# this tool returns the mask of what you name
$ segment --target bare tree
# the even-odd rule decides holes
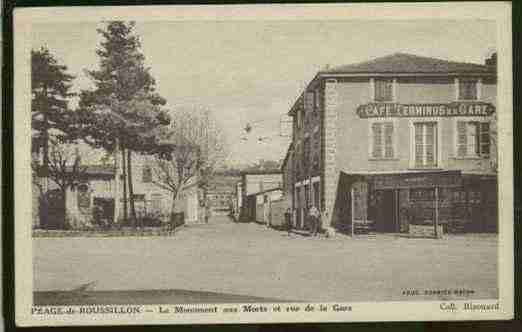
[[[38,160],[32,160],[33,182],[39,189],[40,193],[40,203],[47,205],[51,203],[46,196],[48,190],[42,186],[40,174],[48,177],[51,181],[55,183],[60,194],[60,199],[59,203],[64,209],[63,214],[64,220],[55,220],[60,226],[65,226],[66,207],[66,195],[68,189],[73,189],[85,179],[86,168],[81,165],[81,159],[75,144],[67,144],[59,142],[59,140],[51,138],[49,141],[50,148],[47,160],[47,167],[40,164]]]
[[[203,108],[178,109],[171,114],[172,122],[163,133],[162,144],[163,150],[156,154],[153,170],[153,183],[159,187],[172,192],[172,213],[174,213],[176,199],[180,190],[192,179],[196,178],[204,189],[214,171],[223,161],[226,155],[225,138],[221,129],[213,117],[209,110]]]

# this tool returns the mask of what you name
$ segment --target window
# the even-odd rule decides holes
[[[371,151],[371,158],[394,158],[394,137],[394,129],[393,122],[375,122],[371,124],[371,142],[372,146]]]
[[[303,159],[303,161],[304,169],[307,170],[309,165],[310,153],[310,139],[309,137],[304,140]]]
[[[320,206],[320,183],[318,182],[314,182],[313,185],[313,198],[314,204],[319,210]]]
[[[477,80],[461,79],[458,82],[458,99],[461,100],[477,100],[478,98],[478,87]]]
[[[457,121],[457,156],[461,158],[472,157],[485,157],[489,156],[490,150],[490,133],[489,122],[469,121]]]
[[[374,82],[374,100],[377,102],[389,102],[393,101],[393,80],[391,79],[375,79]]]
[[[434,201],[435,199],[435,192],[433,188],[421,188],[417,189],[410,189],[410,200],[413,201]]]
[[[145,194],[134,194],[133,197],[135,201],[145,201]]]
[[[317,153],[316,153],[313,158],[313,163],[312,168],[314,172],[320,171],[319,170],[319,157]]]
[[[320,106],[320,93],[319,89],[316,89],[314,95],[314,110],[313,114],[315,118],[318,115]]]
[[[91,193],[87,184],[82,184],[78,186],[77,193],[77,200],[78,208],[82,209],[87,208],[89,208],[91,204]]]
[[[148,183],[152,182],[152,171],[150,167],[146,166],[145,166],[142,171],[142,182],[144,183]]]
[[[422,123],[414,123],[414,155],[415,167],[437,167],[437,156],[438,152],[437,139],[437,122],[426,122]]]

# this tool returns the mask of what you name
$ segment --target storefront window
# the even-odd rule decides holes
[[[458,157],[470,157],[489,156],[490,150],[490,130],[488,122],[468,121],[457,121],[457,149]]]
[[[437,148],[438,150],[437,141],[437,122],[427,122],[423,123],[414,123],[414,139],[415,167],[437,167]]]
[[[434,188],[421,188],[419,189],[411,189],[410,192],[410,200],[413,201],[433,201],[435,198],[435,193]]]

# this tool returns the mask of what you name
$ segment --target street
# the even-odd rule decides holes
[[[72,290],[90,282],[94,291],[175,290],[229,294],[289,301],[339,302],[356,301],[388,301],[438,299],[496,298],[498,294],[497,281],[497,235],[491,234],[484,235],[472,234],[449,236],[441,240],[427,239],[412,239],[392,234],[362,235],[356,238],[340,235],[333,238],[315,238],[273,230],[255,223],[235,223],[224,216],[215,216],[206,224],[184,227],[173,237],[55,238],[33,238],[34,270],[34,288],[35,292]],[[466,297],[430,294],[424,292],[444,290],[468,290]],[[183,302],[183,298],[172,297],[168,301]],[[211,298],[219,303],[219,296]],[[411,296],[413,290],[418,292]]]

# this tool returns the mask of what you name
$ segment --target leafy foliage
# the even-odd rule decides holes
[[[48,142],[51,135],[63,141],[75,139],[76,132],[73,130],[75,121],[74,114],[68,107],[68,99],[76,94],[70,91],[74,77],[67,73],[67,67],[58,63],[57,59],[45,48],[31,51],[31,69],[32,101],[31,105],[32,119],[32,136],[33,152],[39,152],[43,148],[44,158],[44,164],[47,165],[48,153]]]

